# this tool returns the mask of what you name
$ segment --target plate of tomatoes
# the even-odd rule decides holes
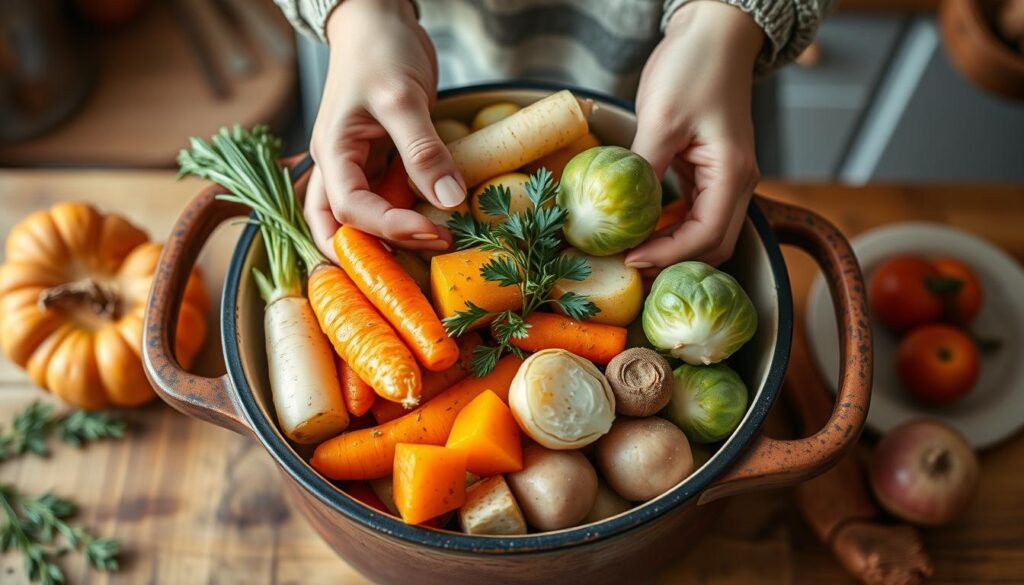
[[[866,232],[851,242],[868,282],[869,311],[875,344],[872,403],[867,420],[868,426],[881,434],[910,419],[926,416],[937,418],[959,429],[975,449],[989,447],[1024,427],[1024,317],[1024,272],[1016,261],[998,247],[974,235],[950,227],[931,223],[900,223]],[[806,332],[817,364],[834,391],[839,375],[839,351],[833,307],[823,278],[819,275],[812,286],[807,311]]]

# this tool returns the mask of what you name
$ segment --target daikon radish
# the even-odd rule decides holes
[[[453,158],[468,186],[476,185],[485,180],[517,169],[528,163],[560,149],[585,136],[589,130],[587,120],[594,106],[590,100],[580,101],[566,89],[536,102],[494,123],[453,142],[448,145]]]

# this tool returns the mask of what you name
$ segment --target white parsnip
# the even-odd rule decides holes
[[[527,530],[526,523],[522,512],[503,476],[497,475],[476,482],[467,490],[465,502],[459,511],[459,518],[463,531],[469,534],[486,535],[510,535],[525,534]]]
[[[318,443],[338,434],[348,426],[349,418],[343,399],[334,359],[334,353],[326,336],[322,333],[315,315],[305,296],[281,296],[271,300],[265,309],[264,322],[269,375],[274,405],[281,429],[290,440],[302,444]]]
[[[560,149],[585,136],[588,131],[588,118],[594,106],[590,100],[578,100],[569,90],[563,90],[536,102],[504,118],[447,145],[468,187],[476,185],[485,180],[517,169],[530,162]]]

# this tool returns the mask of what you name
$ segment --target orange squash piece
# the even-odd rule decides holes
[[[462,451],[431,445],[399,443],[395,450],[393,481],[394,502],[403,520],[409,524],[419,524],[458,508],[465,502],[466,454]]]
[[[449,448],[465,452],[467,457],[467,470],[481,476],[488,476],[522,470],[522,451],[520,429],[508,406],[492,390],[486,390],[465,406],[456,419],[446,445]]]
[[[493,253],[473,248],[434,257],[431,261],[430,277],[432,298],[434,307],[441,319],[453,316],[456,312],[467,308],[467,301],[494,313],[521,307],[522,301],[518,286],[501,287],[497,282],[485,280],[480,273],[481,267],[489,261]],[[474,328],[487,324],[491,319],[484,318],[474,324]]]

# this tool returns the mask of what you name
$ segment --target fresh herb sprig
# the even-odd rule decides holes
[[[49,492],[36,496],[23,495],[12,485],[0,484],[0,552],[19,551],[24,556],[25,571],[30,581],[48,585],[58,585],[66,582],[65,575],[55,559],[69,550],[81,551],[88,563],[98,570],[110,572],[118,570],[119,543],[115,539],[96,537],[84,528],[66,522],[77,511],[74,504]],[[50,453],[47,440],[54,436],[68,445],[79,447],[85,443],[103,439],[118,439],[124,436],[125,422],[104,413],[77,411],[67,415],[55,415],[52,405],[33,403],[15,415],[10,429],[0,432],[0,461],[25,454],[46,456]]]
[[[459,249],[474,247],[496,253],[480,270],[482,277],[503,287],[518,286],[524,303],[519,311],[509,310],[493,313],[469,301],[466,308],[445,319],[444,324],[450,336],[462,335],[482,318],[493,315],[492,329],[497,346],[478,345],[474,350],[472,368],[475,375],[482,376],[491,371],[506,350],[522,358],[522,351],[511,344],[511,340],[528,337],[530,325],[525,321],[526,316],[545,305],[556,307],[573,319],[581,320],[597,315],[599,308],[584,296],[570,291],[552,299],[551,291],[556,282],[563,279],[581,281],[590,275],[591,269],[585,257],[560,254],[559,232],[565,223],[567,211],[553,203],[559,188],[548,169],[542,168],[530,176],[524,187],[531,205],[523,212],[513,212],[511,191],[503,185],[490,185],[480,196],[480,208],[485,213],[500,219],[492,224],[477,222],[469,213],[455,213],[448,223]]]

